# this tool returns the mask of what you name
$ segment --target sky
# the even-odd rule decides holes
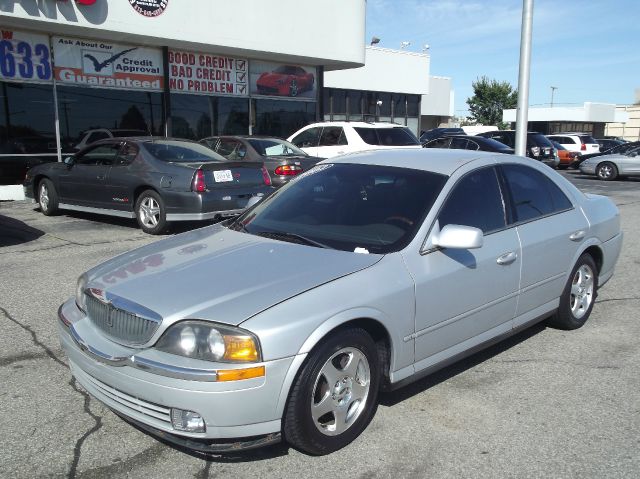
[[[554,105],[579,106],[588,101],[621,104],[631,104],[637,101],[636,90],[640,90],[640,0],[534,0],[529,106],[549,106],[551,99],[551,86],[557,87],[553,99]],[[455,116],[465,116],[468,112],[466,100],[473,95],[472,82],[483,76],[500,81],[508,81],[516,90],[518,83],[519,58],[523,0],[367,0],[366,28],[367,42],[373,35],[381,39],[378,47],[400,49],[401,42],[412,42],[405,50],[422,52],[425,44],[429,45],[430,75],[451,77],[455,96]]]

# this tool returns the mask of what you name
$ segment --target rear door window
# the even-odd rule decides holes
[[[323,128],[319,143],[320,146],[328,146],[347,145],[347,141],[345,135],[343,127],[332,126],[328,126]]]
[[[444,138],[439,138],[429,141],[425,146],[425,147],[430,148],[444,148],[448,149],[450,145],[451,141],[451,138],[443,137]]]
[[[580,135],[579,137],[582,144],[597,144],[597,142],[592,136],[588,135]]]
[[[506,182],[510,198],[511,210],[510,223],[523,223],[541,217],[567,210],[572,208],[572,203],[556,184],[542,173],[532,168],[522,165],[501,165]]]
[[[418,145],[420,144],[417,138],[406,128],[397,127],[385,128],[376,128],[354,127],[354,129],[365,143],[372,145],[391,146],[399,146]]]
[[[461,138],[452,138],[450,148],[457,149],[477,149],[477,145],[472,145],[467,139]]]

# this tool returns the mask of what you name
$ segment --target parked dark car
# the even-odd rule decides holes
[[[271,137],[241,136],[217,136],[203,139],[199,142],[228,160],[235,161],[249,161],[263,163],[269,174],[274,187],[282,186],[295,176],[311,168],[319,161],[324,159],[309,155],[299,148],[285,140]]]
[[[453,135],[449,136],[441,136],[423,143],[423,147],[428,148],[462,149],[471,150],[476,150],[494,152],[509,154],[513,154],[514,150],[501,142],[488,138],[478,136],[466,135]]]
[[[578,158],[578,161],[575,165],[576,167],[585,160],[590,158],[604,155],[615,154],[619,154],[626,155],[632,152],[637,152],[640,148],[640,140],[635,142],[625,142],[623,143],[605,150],[601,150],[599,153],[595,153],[583,155]]]
[[[250,162],[230,162],[196,142],[165,138],[139,137],[102,140],[65,159],[62,163],[50,163],[36,166],[28,171],[24,182],[25,196],[38,202],[43,214],[52,215],[59,209],[82,211],[137,219],[142,230],[151,234],[158,234],[164,231],[170,222],[177,221],[214,220],[236,215],[272,191],[269,175],[261,164]]]
[[[462,128],[434,128],[426,131],[422,131],[419,139],[421,144],[423,144],[428,141],[435,138],[446,135],[464,135],[465,133]]]
[[[554,148],[550,140],[540,133],[536,132],[527,132],[527,137],[526,156],[540,161],[550,166],[555,167],[558,165],[559,161]],[[491,138],[505,144],[510,147],[515,149],[515,130],[497,130],[495,131],[485,132],[478,135],[487,138]]]
[[[625,141],[618,139],[606,138],[602,138],[600,139],[596,139],[596,141],[600,146],[600,150],[601,152],[609,149],[626,143]]]

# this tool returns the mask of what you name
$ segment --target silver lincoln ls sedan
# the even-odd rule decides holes
[[[583,194],[553,170],[539,162],[518,156],[459,150],[375,150],[324,160],[233,220],[166,239],[117,256],[80,276],[75,296],[59,308],[59,333],[74,376],[92,395],[132,423],[164,439],[199,451],[221,451],[254,447],[282,440],[311,455],[327,454],[349,444],[366,428],[376,411],[378,392],[395,389],[538,321],[563,329],[579,328],[588,320],[599,288],[611,278],[623,243],[618,208],[606,197]]]

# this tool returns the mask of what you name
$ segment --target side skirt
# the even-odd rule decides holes
[[[58,207],[61,209],[83,212],[99,214],[111,216],[121,217],[134,219],[135,217],[134,212],[123,211],[107,209],[90,207],[81,206],[62,203],[59,203]]]

